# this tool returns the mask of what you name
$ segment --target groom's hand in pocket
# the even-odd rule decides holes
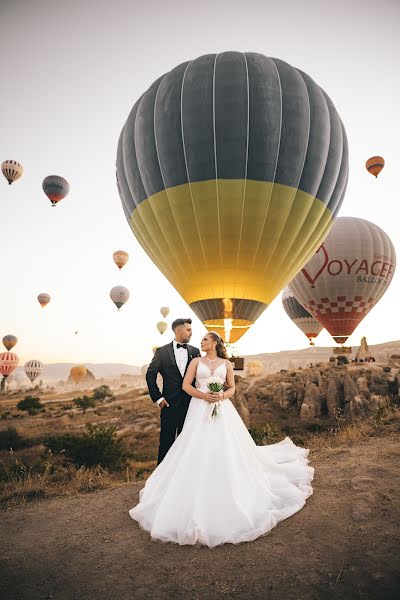
[[[169,407],[169,405],[166,399],[165,398],[160,402],[159,406],[160,410],[165,406]]]

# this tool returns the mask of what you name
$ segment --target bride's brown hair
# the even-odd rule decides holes
[[[227,359],[228,357],[226,348],[222,339],[216,332],[212,331],[208,332],[212,337],[215,342],[217,342],[216,347],[217,356],[224,359]]]

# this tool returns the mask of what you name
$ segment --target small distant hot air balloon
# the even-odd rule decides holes
[[[115,263],[118,267],[120,269],[125,266],[129,259],[129,255],[126,251],[120,250],[113,252],[113,259]]]
[[[10,374],[14,372],[18,365],[19,361],[19,357],[15,354],[11,352],[5,352],[0,354],[0,374],[4,376],[1,385],[1,391],[4,391],[5,381]]]
[[[87,371],[86,367],[82,365],[78,365],[71,368],[70,372],[70,376],[74,382],[76,384],[80,383],[85,377],[87,373]]]
[[[110,292],[110,296],[115,305],[117,306],[118,310],[127,302],[130,296],[130,292],[129,291],[126,287],[122,286],[116,286],[112,288]]]
[[[66,179],[60,176],[56,175],[51,175],[46,177],[43,181],[42,186],[44,192],[50,200],[53,206],[54,206],[61,200],[66,197],[69,192],[69,184]]]
[[[16,336],[12,335],[7,335],[3,337],[3,344],[8,351],[12,350],[13,347],[17,344],[18,340]]]
[[[7,160],[2,163],[2,172],[4,176],[7,180],[10,186],[14,181],[20,178],[23,174],[23,167],[17,161],[11,160]]]
[[[168,326],[167,322],[161,321],[157,323],[157,328],[160,334],[162,334],[167,330]]]
[[[160,308],[160,312],[163,317],[166,318],[170,312],[170,308],[168,306],[164,306]]]
[[[29,361],[25,364],[24,369],[25,373],[32,383],[36,380],[36,379],[42,372],[44,367],[42,362],[34,359]]]
[[[42,307],[43,308],[50,302],[51,298],[52,297],[48,294],[46,293],[42,293],[37,296],[38,301]]]
[[[282,304],[286,313],[293,322],[306,336],[309,340],[311,346],[315,346],[313,339],[316,338],[323,329],[323,327],[318,320],[309,313],[295,297],[288,287],[283,291],[282,300]]]
[[[384,167],[385,163],[385,161],[383,157],[379,156],[375,156],[370,158],[366,161],[366,168],[370,174],[374,175],[376,179],[377,177]]]

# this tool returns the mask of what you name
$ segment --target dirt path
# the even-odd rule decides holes
[[[301,511],[280,524],[268,535],[253,542],[237,546],[227,545],[211,549],[150,542],[148,535],[131,520],[127,512],[137,501],[141,484],[130,484],[125,487],[67,498],[48,500],[0,513],[1,523],[0,550],[0,597],[10,600],[60,599],[71,600],[105,599],[109,600],[176,599],[304,600],[313,599],[393,599],[400,596],[400,560],[398,551],[400,538],[400,445],[396,435],[370,438],[356,446],[324,450],[309,456],[316,470],[313,495]]]

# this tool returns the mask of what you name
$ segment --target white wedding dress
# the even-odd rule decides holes
[[[219,414],[210,420],[212,405],[193,396],[190,403],[183,429],[164,459],[151,475],[141,491],[139,504],[129,511],[130,516],[151,534],[151,539],[182,544],[202,544],[212,547],[225,543],[238,543],[253,540],[269,532],[278,523],[300,510],[313,492],[311,485],[315,469],[308,465],[309,450],[296,446],[288,436],[278,443],[264,446],[257,446],[230,400],[221,400]],[[200,361],[196,372],[196,388],[207,392],[207,379],[212,375],[206,364]],[[226,367],[224,362],[214,370],[214,375],[226,380]]]

